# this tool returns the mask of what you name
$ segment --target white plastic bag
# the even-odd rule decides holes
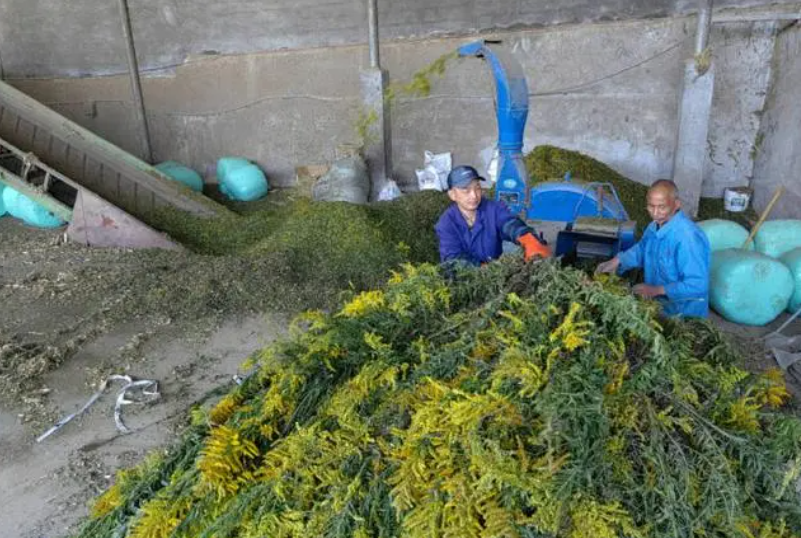
[[[498,174],[499,156],[499,152],[497,148],[493,151],[493,155],[487,168],[487,172],[486,179],[489,184],[487,187],[494,185],[497,181]]]
[[[418,182],[419,191],[430,190],[442,191],[443,190],[440,183],[438,175],[434,171],[427,169],[416,169],[416,174]]]
[[[378,195],[378,201],[390,201],[399,198],[402,194],[397,184],[394,180],[389,180],[380,191]]]
[[[429,190],[446,191],[448,188],[447,183],[447,179],[452,167],[452,157],[450,152],[447,153],[435,154],[429,151],[425,151],[424,156],[424,169],[415,171],[418,179],[418,185],[420,190]]]

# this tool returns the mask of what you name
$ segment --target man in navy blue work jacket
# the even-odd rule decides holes
[[[681,205],[676,184],[668,180],[659,180],[652,185],[647,194],[647,209],[653,221],[646,229],[641,240],[630,249],[610,260],[599,265],[596,272],[601,273],[623,272],[635,268],[644,268],[644,283],[634,287],[634,293],[645,298],[653,298],[662,303],[664,313],[669,316],[708,317],[710,248],[707,238],[701,229],[681,211]]]
[[[448,194],[452,203],[440,218],[435,227],[439,242],[440,257],[443,263],[462,263],[477,266],[501,257],[503,240],[515,242],[523,248],[525,259],[529,260],[536,256],[545,258],[550,256],[550,249],[538,240],[531,229],[520,219],[512,214],[502,202],[482,199],[481,178],[475,169],[469,166],[458,166],[451,171],[448,177]]]

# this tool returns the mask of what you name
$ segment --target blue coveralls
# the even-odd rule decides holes
[[[439,242],[441,263],[462,261],[474,266],[499,258],[502,253],[503,241],[515,241],[522,235],[533,231],[521,220],[512,214],[502,202],[483,199],[477,209],[476,220],[471,230],[467,224],[457,205],[453,202],[442,215],[435,226]]]
[[[669,221],[659,229],[654,221],[648,226],[639,242],[619,256],[618,274],[634,268],[644,268],[644,283],[654,286],[664,286],[667,295],[658,299],[662,304],[664,313],[669,316],[700,317],[704,318],[708,316],[710,249],[708,239],[701,229],[682,212],[678,211]]]

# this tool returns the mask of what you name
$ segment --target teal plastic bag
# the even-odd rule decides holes
[[[259,167],[245,159],[234,157],[226,157],[219,160],[217,166],[217,176],[221,192],[230,199],[240,201],[252,201],[260,199],[267,195],[269,189],[269,185],[266,177]]]
[[[796,248],[801,247],[801,220],[784,219],[786,220],[778,220],[768,221],[763,224],[757,233],[754,240],[756,251],[765,254],[774,258],[779,258],[784,254]]]
[[[5,187],[2,194],[3,202],[7,211],[13,216],[32,226],[40,228],[55,228],[63,226],[66,222],[54,215],[42,206],[28,197],[9,187]]]
[[[241,157],[223,157],[218,160],[217,165],[217,178],[226,176],[231,172],[239,168],[250,166],[254,163]]]
[[[790,271],[794,282],[794,292],[789,302],[787,309],[788,312],[794,313],[801,308],[801,248],[796,248],[782,255],[780,261],[786,265]]]
[[[204,184],[203,180],[199,173],[194,170],[175,161],[166,161],[155,166],[155,168],[174,180],[179,182],[185,185],[194,191],[202,193]]]
[[[3,201],[3,192],[5,188],[4,184],[0,183],[0,217],[4,216],[7,212],[5,205]]]
[[[771,322],[786,309],[794,290],[793,278],[790,269],[778,260],[757,252],[752,252],[740,249],[729,249],[713,253],[710,275],[710,306],[727,320],[746,325],[761,326]]]
[[[742,247],[749,235],[749,231],[744,227],[737,223],[721,219],[711,219],[697,223],[709,240],[711,252],[733,248],[737,249]],[[754,250],[754,243],[750,242],[747,250]]]

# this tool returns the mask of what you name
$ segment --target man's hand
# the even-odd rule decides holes
[[[542,243],[531,233],[526,233],[518,238],[518,244],[524,249],[524,260],[529,261],[535,257],[550,258],[552,255],[550,248]]]
[[[644,284],[638,284],[632,288],[633,293],[641,297],[651,299],[664,295],[665,295],[665,290],[663,286],[655,286]]]
[[[616,256],[609,260],[598,265],[595,271],[595,274],[612,273],[616,272],[619,266],[620,262],[619,258]]]

